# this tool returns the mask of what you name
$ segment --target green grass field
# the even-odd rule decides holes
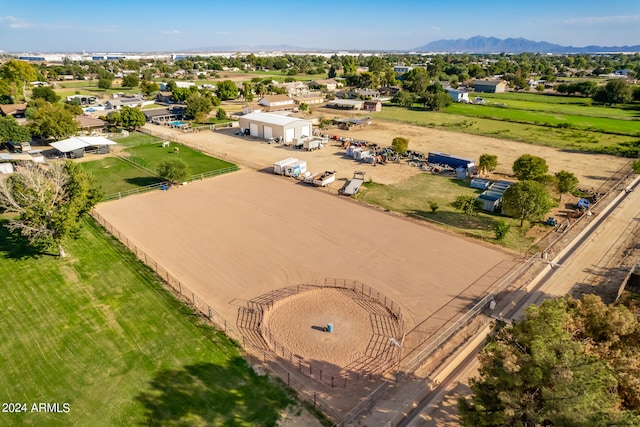
[[[67,244],[67,258],[34,254],[4,228],[0,226],[0,276],[4,285],[0,297],[0,364],[3,373],[0,388],[0,402],[26,403],[27,413],[0,413],[0,426],[82,426],[141,425],[184,426],[188,425],[235,426],[274,425],[281,410],[293,403],[292,395],[277,383],[254,372],[241,357],[236,347],[222,334],[202,324],[194,314],[165,291],[154,274],[119,243],[109,236],[91,220],[84,228],[79,239]],[[30,413],[33,403],[68,404],[68,413]]]
[[[131,164],[116,157],[105,157],[96,161],[81,162],[82,167],[93,174],[98,184],[103,190],[106,196],[162,182],[163,180],[155,175],[155,171],[161,162],[176,158],[184,160],[189,166],[193,176],[236,167],[232,164],[206,155],[189,147],[180,144],[172,143],[170,148],[161,146],[161,140],[156,137],[140,133],[134,133],[127,137],[114,140],[124,147],[130,160],[140,167]],[[179,153],[174,153],[174,147],[179,147]]]
[[[356,195],[356,199],[382,208],[441,223],[455,228],[455,231],[496,243],[494,230],[496,222],[501,219],[511,225],[511,230],[500,244],[511,249],[521,252],[528,250],[532,244],[532,239],[526,236],[527,228],[520,228],[518,220],[498,215],[492,215],[482,212],[474,216],[466,215],[450,205],[459,196],[478,196],[482,191],[470,187],[468,182],[447,177],[433,175],[428,173],[422,173],[393,185],[385,185],[374,183],[365,183],[365,189]],[[432,201],[437,203],[439,207],[434,214],[429,207]]]
[[[585,130],[552,127],[512,122],[487,118],[472,117],[444,112],[432,112],[417,108],[411,109],[389,105],[385,105],[381,112],[376,113],[375,119],[400,122],[423,126],[439,128],[465,133],[489,136],[503,139],[521,141],[534,144],[556,147],[562,149],[582,151],[604,151],[621,144],[636,141],[637,137],[596,132]]]

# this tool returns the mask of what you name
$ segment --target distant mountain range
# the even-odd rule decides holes
[[[476,36],[468,39],[444,40],[434,41],[412,50],[419,52],[482,53],[486,54],[491,53],[520,53],[524,52],[539,53],[552,53],[556,54],[569,53],[587,53],[640,52],[640,45],[630,46],[587,46],[583,47],[563,46],[542,41],[538,42],[522,38],[510,38],[502,39],[491,37]]]

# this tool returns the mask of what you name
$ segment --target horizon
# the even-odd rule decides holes
[[[457,3],[456,12],[445,5],[409,0],[397,11],[389,11],[388,4],[378,0],[341,3],[335,0],[328,0],[319,5],[290,3],[277,0],[268,3],[248,0],[238,7],[226,8],[201,0],[194,0],[185,7],[176,7],[166,0],[133,2],[113,0],[108,7],[71,0],[60,0],[54,4],[43,0],[35,0],[24,4],[12,3],[4,8],[0,16],[0,52],[163,52],[204,51],[227,47],[234,50],[238,47],[282,46],[313,51],[385,51],[407,52],[434,41],[446,39],[467,39],[478,35],[502,39],[519,38],[579,48],[592,45],[608,47],[640,45],[640,4],[611,4],[589,0],[558,3],[542,0],[533,7],[526,4],[509,5],[506,9],[501,1],[488,1],[479,6],[474,2],[463,0]],[[401,30],[394,29],[399,23]]]

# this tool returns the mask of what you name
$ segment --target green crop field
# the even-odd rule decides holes
[[[478,196],[483,191],[469,187],[467,181],[423,173],[393,185],[385,185],[374,183],[365,183],[365,188],[354,197],[358,200],[393,211],[436,222],[455,228],[456,232],[497,243],[495,239],[495,224],[501,219],[511,225],[511,230],[501,243],[506,247],[523,253],[530,248],[532,244],[531,238],[526,237],[527,228],[519,228],[519,221],[512,218],[480,212],[474,216],[466,215],[450,205],[459,196]],[[437,203],[438,208],[434,214],[430,207],[431,202]]]
[[[125,161],[117,157],[105,157],[98,160],[84,162],[80,163],[84,169],[92,173],[105,195],[111,195],[162,182],[161,178],[154,174],[160,162],[176,158],[184,160],[189,166],[193,176],[197,176],[208,172],[233,169],[235,165],[206,155],[182,144],[172,143],[170,147],[162,147],[160,138],[140,133],[134,133],[127,137],[114,140],[126,149],[124,156],[132,162]],[[174,147],[179,147],[179,153],[174,153]]]
[[[292,394],[268,377],[257,375],[241,357],[236,346],[222,334],[201,323],[197,316],[165,290],[155,275],[93,221],[88,220],[78,240],[67,244],[67,258],[32,253],[21,240],[0,227],[0,275],[3,287],[0,297],[0,365],[2,369],[0,402],[18,404],[23,413],[0,413],[0,424],[4,426],[40,426],[229,425],[238,426],[275,425],[281,410],[294,403]],[[60,412],[32,412],[33,404],[57,404]]]

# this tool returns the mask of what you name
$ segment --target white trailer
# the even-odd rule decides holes
[[[312,138],[305,138],[303,142],[303,146],[304,150],[311,151],[320,148],[320,142],[318,139]]]
[[[298,177],[298,176],[307,172],[307,166],[306,162],[301,160],[297,160],[297,161],[292,163],[285,166],[284,171],[284,175],[294,177]]]
[[[298,159],[294,158],[288,158],[274,163],[273,167],[274,167],[273,171],[275,174],[284,175],[286,166],[294,163],[298,161]]]

